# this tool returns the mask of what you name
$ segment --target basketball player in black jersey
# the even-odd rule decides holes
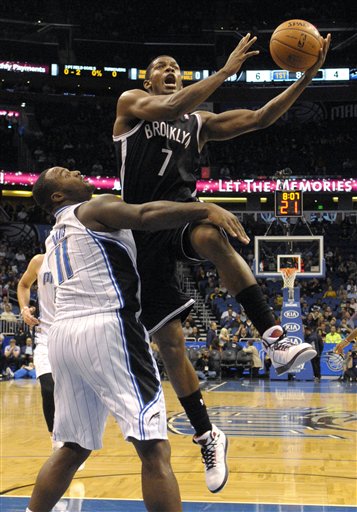
[[[181,70],[174,58],[164,55],[155,58],[147,67],[143,90],[128,90],[119,97],[113,133],[124,200],[132,204],[161,199],[181,201],[196,201],[196,183],[200,152],[206,142],[231,139],[244,133],[268,127],[283,115],[300,96],[324,62],[330,42],[330,35],[323,39],[318,62],[297,81],[257,111],[232,110],[217,115],[209,112],[191,112],[204,101],[230,76],[236,74],[245,60],[260,52],[250,50],[256,38],[246,34],[223,66],[216,74],[182,89]],[[247,314],[262,336],[263,345],[278,373],[282,374],[314,357],[316,353],[309,344],[293,345],[285,335],[281,327],[276,325],[271,311],[248,265],[232,247],[223,232],[205,222],[188,225],[180,230],[151,234],[136,233],[135,237],[138,251],[138,266],[142,281],[142,321],[158,344],[171,382],[196,432],[194,442],[200,444],[205,466],[207,487],[213,492],[218,492],[225,485],[228,474],[226,459],[227,442],[223,432],[210,423],[194,370],[185,354],[185,342],[181,324],[194,302],[179,292],[175,271],[176,259],[184,259],[193,261],[208,260],[214,263],[224,284],[245,310]]]

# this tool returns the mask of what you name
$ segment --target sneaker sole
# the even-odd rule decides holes
[[[293,366],[298,366],[310,360],[316,356],[316,351],[307,347],[300,352],[295,355],[287,365],[281,366],[277,368],[275,368],[276,373],[280,376],[281,375],[288,372]]]
[[[229,471],[227,463],[227,459],[228,443],[228,438],[226,437],[225,456],[225,467],[226,471],[225,478],[221,485],[221,486],[214,490],[209,489],[211,493],[213,493],[215,494],[220,492],[225,486],[227,482],[229,474]]]

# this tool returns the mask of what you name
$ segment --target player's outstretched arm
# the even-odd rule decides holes
[[[268,127],[277,121],[292,106],[312,80],[325,61],[326,55],[330,45],[331,37],[329,33],[323,41],[318,62],[304,73],[301,78],[286,89],[259,109],[254,111],[250,110],[232,110],[218,115],[207,112],[202,112],[201,115],[203,122],[203,126],[201,130],[200,141],[201,148],[208,140],[227,140],[235,137],[241,134]]]
[[[111,195],[102,195],[80,206],[77,212],[78,219],[88,228],[98,231],[106,231],[124,229],[147,230],[151,231],[171,229],[182,226],[189,222],[205,220],[226,230],[228,234],[247,244],[249,240],[242,226],[235,215],[212,203],[195,202],[183,203],[167,201],[158,201],[136,205],[128,204]]]
[[[38,273],[41,266],[44,258],[44,254],[38,254],[33,257],[30,262],[26,270],[22,276],[18,284],[17,291],[17,296],[22,317],[25,323],[31,327],[39,324],[38,319],[33,315],[35,311],[35,307],[29,307],[30,301],[30,293],[31,287],[37,279]]]
[[[150,94],[141,90],[130,90],[123,93],[120,97],[117,104],[117,120],[114,126],[114,136],[120,133],[120,121],[122,117],[127,120],[134,119],[142,119],[148,121],[174,120],[186,113],[190,112],[209,97],[228,77],[238,72],[245,60],[259,53],[259,51],[249,51],[256,38],[248,34],[243,37],[237,46],[230,55],[224,66],[216,73],[196,83],[186,87],[170,95],[160,95]]]

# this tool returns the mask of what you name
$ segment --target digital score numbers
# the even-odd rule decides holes
[[[275,190],[275,217],[301,217],[303,214],[303,197],[301,191],[291,191]]]
[[[123,78],[127,77],[127,69],[120,67],[110,67],[106,66],[100,67],[84,65],[76,65],[66,64],[63,68],[63,73],[65,76],[84,77],[89,77],[98,78],[107,77],[116,78],[118,77]]]
[[[295,81],[303,76],[303,72],[293,72],[280,69],[282,70],[246,70],[246,82],[256,83],[263,82],[274,82]],[[312,80],[315,81],[346,81],[350,80],[350,68],[334,68],[332,69],[320,69],[316,74]]]

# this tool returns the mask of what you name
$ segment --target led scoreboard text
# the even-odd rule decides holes
[[[51,70],[51,75],[54,76],[62,75],[70,77],[119,78],[127,78],[130,80],[145,80],[146,69],[120,67],[80,65],[68,64],[61,66],[52,63]],[[247,70],[233,75],[225,80],[228,82],[244,82],[249,83],[284,82],[295,81],[303,76],[303,72],[293,72],[285,70]],[[354,70],[347,68],[333,68],[329,69],[320,69],[312,80],[314,81],[348,81],[356,78]],[[206,78],[217,71],[203,69],[201,70],[181,70],[181,77],[184,82],[198,81]]]
[[[275,217],[301,217],[303,214],[303,210],[302,191],[291,191],[275,190]]]

